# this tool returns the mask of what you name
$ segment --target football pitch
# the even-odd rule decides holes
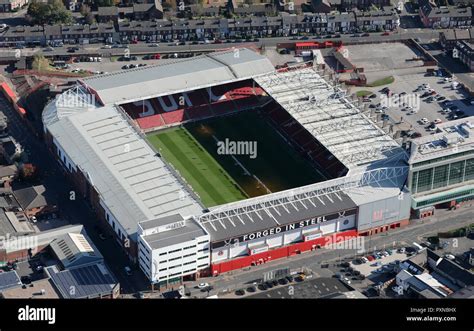
[[[249,111],[226,117],[222,117],[194,123],[149,134],[148,139],[160,152],[167,161],[172,164],[192,187],[206,207],[210,207],[243,199],[302,186],[325,180],[311,165],[293,150],[270,124],[255,111]],[[250,146],[254,147],[251,154],[248,147],[243,153],[240,149],[233,150],[228,148],[233,142],[235,147],[238,142],[243,146]],[[224,142],[228,142],[227,150],[223,148]]]

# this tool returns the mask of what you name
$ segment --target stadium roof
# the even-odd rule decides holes
[[[331,85],[313,68],[297,70],[270,74],[254,78],[258,84],[299,122],[338,159],[351,171],[355,168],[372,164],[376,161],[383,161],[390,162],[395,159],[405,158],[406,154],[398,144],[346,98],[343,90]]]
[[[208,212],[201,215],[199,220],[209,233],[213,242],[280,226],[320,216],[336,213],[354,208],[360,203],[367,203],[385,196],[391,197],[400,193],[400,188],[407,177],[408,167],[404,166],[370,169],[360,169],[347,176],[288,190],[278,192],[214,207]]]
[[[358,207],[343,191],[338,193],[332,193],[319,197],[314,197],[304,204],[299,201],[291,203],[291,197],[287,198],[289,203],[286,205],[275,206],[272,210],[257,210],[251,211],[237,215],[230,215],[223,220],[203,222],[203,225],[210,234],[212,241],[218,241],[268,229],[274,228],[283,225],[290,224],[320,216],[327,215]]]
[[[213,53],[186,59],[179,59],[161,64],[112,73],[83,79],[82,83],[96,92],[103,104],[121,104],[200,88],[251,78],[257,75],[273,72],[274,68],[270,61],[265,57],[245,48],[241,48],[228,51]]]
[[[412,140],[411,151],[409,162],[414,163],[442,157],[457,153],[468,152],[474,153],[474,116],[455,120],[436,125],[437,126],[439,133],[418,138]]]
[[[43,121],[48,130],[54,136],[54,141],[60,145],[74,164],[78,166],[98,192],[102,201],[115,219],[129,235],[136,235],[138,222],[182,212],[183,216],[198,214],[203,210],[198,202],[188,193],[185,186],[180,180],[147,143],[132,127],[118,109],[112,106],[103,107],[92,110],[78,107],[76,113],[70,109],[67,114],[57,115],[63,110],[54,102],[47,106],[43,114]]]

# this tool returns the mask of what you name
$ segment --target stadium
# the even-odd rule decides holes
[[[198,276],[214,275],[319,248],[332,242],[384,231],[407,224],[410,214],[410,194],[407,189],[408,154],[349,99],[341,88],[333,84],[317,69],[308,64],[277,71],[267,58],[251,50],[243,48],[167,62],[163,64],[81,79],[77,85],[48,104],[43,113],[45,137],[52,151],[81,194],[96,212],[98,219],[115,237],[133,262],[137,264],[152,284],[167,284]],[[241,152],[228,146],[253,147]],[[223,143],[230,151],[222,152]]]

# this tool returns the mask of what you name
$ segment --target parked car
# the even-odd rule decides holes
[[[198,290],[199,289],[203,289],[209,287],[209,283],[205,282],[206,283],[201,283],[197,285]]]
[[[245,293],[246,292],[242,289],[239,289],[235,291],[235,295],[239,296],[243,296]]]
[[[132,275],[132,271],[130,267],[129,266],[125,266],[124,269],[125,272],[127,276],[131,276]]]
[[[268,289],[268,286],[264,283],[262,283],[258,285],[257,288],[262,291],[264,291]]]

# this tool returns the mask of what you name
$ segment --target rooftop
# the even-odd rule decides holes
[[[153,249],[157,249],[193,240],[199,237],[202,237],[207,235],[206,231],[192,218],[185,219],[177,215],[173,215],[164,218],[141,223],[140,225],[145,230],[142,239]]]
[[[0,292],[9,288],[18,286],[22,284],[18,275],[16,271],[12,270],[13,271],[4,272],[0,273]]]
[[[59,297],[50,279],[42,279],[31,283],[35,286],[17,286],[4,291],[1,294],[2,297],[6,299],[58,299]]]
[[[45,125],[58,143],[67,151],[69,157],[75,165],[79,167],[99,193],[102,201],[107,207],[112,215],[129,235],[136,235],[138,222],[180,213],[184,216],[200,213],[202,209],[198,202],[189,195],[185,187],[156,153],[126,120],[117,108],[111,106],[94,109],[84,108],[70,108],[65,112],[53,102],[44,110],[43,119]]]
[[[410,164],[446,156],[457,153],[466,152],[470,152],[474,153],[474,116],[460,119],[438,124],[438,133],[417,138],[412,140],[411,153],[409,161]]]
[[[55,254],[61,262],[64,268],[69,268],[84,264],[95,263],[103,260],[102,256],[98,250],[94,249],[84,234],[76,233],[67,233],[54,239],[50,245]]]
[[[110,295],[114,292],[118,282],[105,264],[100,263],[76,268],[68,270],[59,271],[55,266],[46,268],[46,272],[50,275],[50,279],[61,295],[62,298],[74,298],[78,299],[83,298],[93,298]],[[74,292],[70,290],[74,288]]]
[[[180,59],[162,64],[102,75],[83,79],[82,83],[97,92],[102,104],[120,104],[196,89],[247,79],[261,74],[265,74],[275,70],[269,60],[265,57],[245,48],[221,52],[185,59]]]

